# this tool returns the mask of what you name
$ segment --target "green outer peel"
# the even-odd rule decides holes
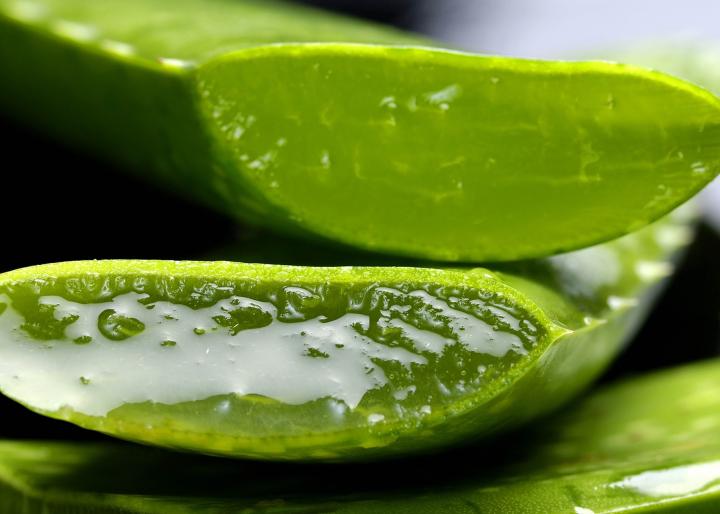
[[[698,84],[716,94],[720,91],[720,75],[717,70],[720,63],[720,43],[716,40],[689,41],[658,41],[612,53],[616,54],[620,53],[624,58],[639,65],[657,68]]]
[[[720,102],[702,89],[660,73],[607,62],[546,62],[475,55],[434,48],[416,36],[291,5],[245,0],[177,0],[171,8],[161,0],[0,0],[0,106],[7,112],[79,147],[85,148],[240,219],[290,232],[389,253],[451,261],[499,261],[541,256],[587,246],[636,230],[682,203],[715,177],[720,169]]]
[[[364,459],[431,449],[506,429],[529,420],[564,403],[596,377],[620,349],[646,311],[659,282],[672,271],[672,257],[690,238],[686,212],[675,212],[671,218],[609,243],[545,260],[520,263],[493,271],[387,267],[316,268],[220,262],[94,261],[36,266],[0,275],[0,390],[37,412],[130,440],[215,454],[270,459]]]
[[[539,430],[516,433],[503,444],[496,443],[493,448],[469,448],[458,454],[372,466],[297,467],[215,460],[117,444],[20,442],[0,442],[0,507],[3,512],[97,514],[275,513],[414,514],[500,512],[593,514],[612,513],[714,513],[720,503],[720,444],[717,436],[720,423],[720,361],[716,360],[657,373],[607,387],[547,422]],[[500,458],[503,464],[486,465],[486,461]]]

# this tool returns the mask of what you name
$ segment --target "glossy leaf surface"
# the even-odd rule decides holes
[[[43,0],[33,1],[1,0],[0,5],[0,106],[16,117],[245,221],[381,252],[450,261],[499,261],[541,256],[591,245],[636,230],[682,203],[715,177],[720,169],[720,102],[706,91],[663,74],[617,64],[549,62],[481,56],[433,48],[415,36],[276,2],[180,0],[168,7],[161,0]]]
[[[610,243],[561,256],[494,269],[453,270],[391,267],[352,267],[318,268],[218,262],[96,261],[37,266],[0,275],[0,388],[7,395],[41,413],[131,440],[224,455],[276,459],[363,459],[431,449],[512,427],[559,406],[589,383],[621,348],[647,309],[660,280],[673,271],[672,255],[688,241],[688,227],[682,212],[669,219]]]

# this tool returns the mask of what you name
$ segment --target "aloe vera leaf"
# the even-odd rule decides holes
[[[379,466],[287,466],[211,459],[112,443],[0,442],[0,508],[5,512],[56,514],[68,512],[168,514],[245,512],[250,513],[318,513],[364,514],[382,512],[401,514],[502,512],[599,514],[614,512],[714,513],[720,500],[720,442],[717,436],[720,418],[720,361],[714,360],[652,374],[606,387],[532,431],[519,432],[503,443],[418,460],[400,461]],[[427,471],[443,469],[442,475]]]
[[[433,48],[411,35],[276,2],[180,0],[169,9],[161,0],[39,0],[35,2],[0,0],[0,104],[6,112],[207,204],[249,222],[383,252],[450,261],[497,261],[533,257],[584,247],[635,230],[686,200],[719,173],[720,102],[706,91],[660,73],[604,62],[548,62],[481,56]]]
[[[564,255],[495,270],[364,267],[318,268],[221,262],[103,261],[61,263],[28,268],[0,275],[0,391],[38,412],[130,440],[223,455],[275,459],[363,459],[430,449],[505,429],[555,408],[589,383],[615,355],[647,309],[660,279],[672,271],[672,257],[689,235],[685,213],[674,213],[674,217],[612,242]]]

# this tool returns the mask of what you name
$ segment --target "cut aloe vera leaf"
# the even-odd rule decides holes
[[[221,262],[101,261],[63,263],[32,267],[0,275],[0,391],[37,412],[130,440],[221,455],[277,459],[363,459],[430,449],[503,430],[555,408],[589,383],[619,350],[647,308],[659,281],[672,271],[671,255],[687,241],[688,227],[681,214],[613,242],[572,253],[501,270],[358,267],[317,268]]]
[[[4,511],[31,514],[90,513],[170,514],[248,512],[274,514],[332,512],[347,514],[391,513],[412,514],[503,512],[599,514],[623,512],[714,513],[720,500],[720,442],[717,437],[720,417],[720,361],[715,360],[650,375],[604,388],[557,417],[547,420],[539,431],[518,433],[509,441],[435,457],[370,466],[287,466],[217,460],[118,444],[1,441],[0,447],[0,507]],[[444,473],[427,473],[440,468]]]
[[[101,3],[81,0],[0,1],[0,107],[14,116],[240,219],[292,233],[326,239],[375,251],[448,261],[499,261],[540,256],[583,247],[638,229],[688,199],[720,171],[720,102],[707,91],[663,74],[606,62],[545,62],[475,55],[433,48],[413,36],[284,4],[233,0],[181,0],[170,8],[160,0],[107,0]]]

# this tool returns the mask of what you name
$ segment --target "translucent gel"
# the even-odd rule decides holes
[[[467,307],[484,308],[482,300],[442,299],[420,289],[406,293],[394,288],[376,287],[371,293],[375,303],[388,309],[372,309],[371,314],[348,312],[332,320],[319,316],[304,320],[303,308],[322,300],[312,292],[296,286],[282,289],[286,302],[280,309],[272,303],[235,295],[198,309],[166,301],[152,301],[148,294],[128,292],[101,303],[80,303],[57,296],[39,296],[38,309],[51,309],[54,319],[65,323],[64,337],[41,341],[30,336],[24,325],[26,321],[6,294],[0,294],[0,302],[9,305],[0,315],[0,387],[6,394],[47,412],[67,407],[84,414],[102,416],[123,404],[149,401],[168,404],[199,400],[222,394],[259,395],[295,405],[331,397],[354,410],[369,391],[384,387],[392,381],[381,365],[393,364],[409,375],[437,360],[452,347],[498,359],[513,351],[518,356],[528,354],[522,338],[501,327],[519,327],[519,321],[508,312],[492,305],[500,325],[493,326],[458,308],[463,301]],[[404,399],[415,390],[407,388],[396,393],[395,399]]]

